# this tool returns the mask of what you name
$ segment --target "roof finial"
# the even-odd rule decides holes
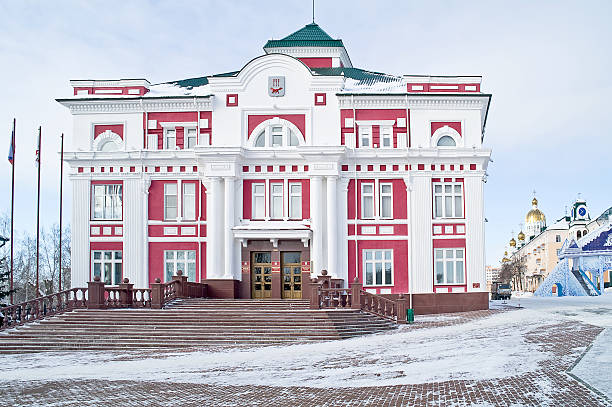
[[[315,0],[313,0],[312,3],[312,22],[314,25],[315,21]]]

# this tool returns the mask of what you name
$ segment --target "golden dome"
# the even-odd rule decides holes
[[[535,208],[530,210],[527,214],[525,219],[527,224],[537,222],[543,221],[544,223],[546,219],[544,214],[539,209]]]
[[[516,242],[514,238],[513,237],[510,241],[510,243],[509,243],[511,247],[516,247]]]
[[[520,241],[524,241],[525,239],[525,235],[521,230],[518,235],[518,240]]]

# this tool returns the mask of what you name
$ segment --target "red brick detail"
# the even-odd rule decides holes
[[[281,172],[285,172],[285,167],[286,166],[282,165],[280,166],[279,167],[279,171]]]
[[[267,167],[267,172],[273,172],[273,166],[269,165]]]
[[[344,171],[348,171],[348,165],[342,165],[341,170]]]
[[[261,166],[255,166],[255,172],[261,172]]]
[[[304,166],[304,171],[307,172],[309,170],[309,166],[307,165]]]
[[[79,173],[83,173],[83,169],[84,171],[83,167],[78,167],[78,171]]]
[[[367,171],[372,171],[374,170],[374,166],[372,165],[368,165],[367,167]]]
[[[155,172],[160,172],[160,167],[155,167]]]
[[[185,166],[180,166],[180,172],[185,172],[186,170]]]
[[[249,166],[243,166],[242,169],[243,172],[249,172]]]
[[[470,170],[476,170],[476,164],[470,164]]]
[[[130,167],[130,172],[135,172],[135,167],[133,166]]]
[[[293,165],[292,168],[292,172],[296,172],[298,171],[298,167],[297,165]]]
[[[399,171],[399,165],[393,165],[392,169],[394,170],[392,171]]]
[[[424,170],[424,164],[418,164],[418,170]]]
[[[386,165],[380,165],[380,171],[386,171]]]

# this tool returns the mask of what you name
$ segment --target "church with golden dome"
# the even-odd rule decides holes
[[[518,235],[512,237],[509,242],[509,253],[505,251],[502,263],[509,261],[515,258],[525,257],[526,263],[526,272],[521,286],[524,291],[535,291],[541,283],[554,268],[558,262],[560,249],[566,240],[579,239],[588,233],[588,227],[591,220],[585,200],[578,198],[572,205],[570,213],[560,218],[551,225],[547,226],[545,214],[538,207],[538,199],[534,196],[531,203],[531,209],[525,214],[524,232],[522,226]]]

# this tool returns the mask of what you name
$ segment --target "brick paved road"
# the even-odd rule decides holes
[[[536,371],[503,379],[479,381],[457,380],[411,385],[331,389],[297,387],[229,386],[183,383],[82,380],[32,382],[12,385],[5,381],[0,382],[0,404],[10,406],[106,406],[110,405],[127,406],[355,406],[463,406],[467,405],[502,406],[607,406],[612,404],[585,385],[565,373],[575,361],[577,352],[593,341],[603,328],[574,322],[564,322],[535,329],[526,335],[526,340],[537,345],[553,356],[540,364]],[[418,328],[464,323],[487,316],[500,311],[486,311],[451,315],[434,318],[413,327]]]

